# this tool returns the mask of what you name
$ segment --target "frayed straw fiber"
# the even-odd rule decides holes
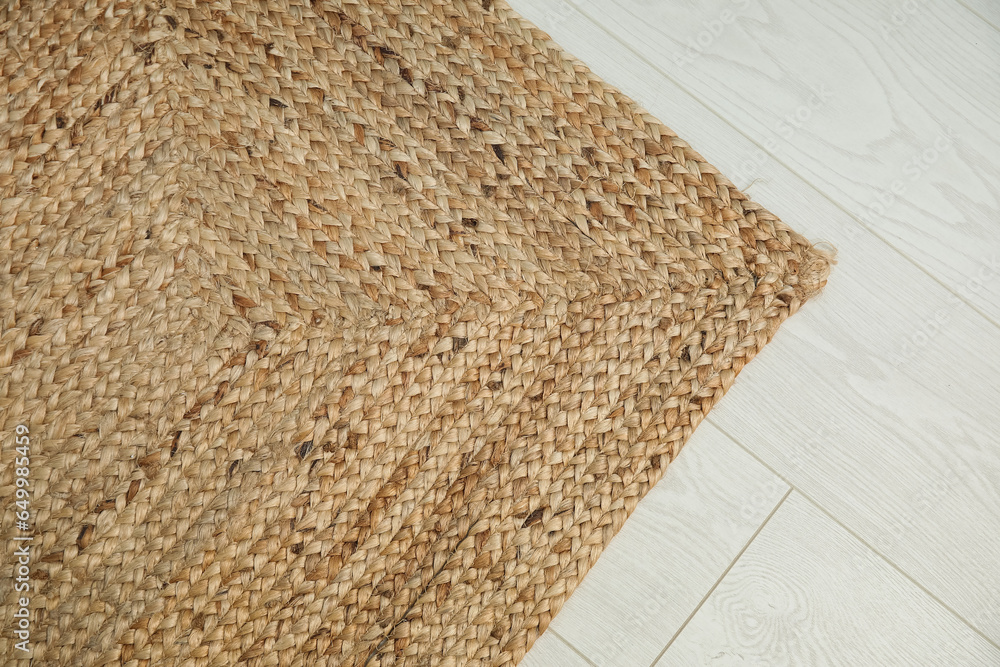
[[[514,665],[521,659],[694,429],[782,322],[825,283],[829,259],[739,191],[684,142],[498,1],[386,0],[147,0],[15,0],[0,10],[0,425],[3,436],[3,568],[16,567],[14,535],[31,535],[31,640],[34,665],[223,666]],[[18,424],[30,429],[30,529],[16,530],[14,436]],[[20,594],[5,582],[0,656],[17,661],[12,632]]]

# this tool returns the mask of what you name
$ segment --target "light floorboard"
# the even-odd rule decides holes
[[[550,627],[599,667],[630,667],[649,665],[746,545],[790,488],[712,425],[701,425],[659,484],[648,493]]]
[[[655,667],[690,667],[700,665],[727,667],[757,665],[778,666],[875,665],[882,667],[994,667],[1000,663],[1000,651],[926,596],[916,585],[866,548],[803,497],[792,493],[658,661]]]
[[[995,0],[961,0],[961,3],[988,22],[995,28],[1000,29],[1000,3]],[[912,2],[916,0],[909,0]]]
[[[550,631],[543,634],[535,643],[530,651],[520,663],[518,667],[594,667],[593,663],[589,662],[577,652],[554,632]]]
[[[555,14],[574,6],[647,61],[644,71],[658,69],[744,133],[995,322],[1000,323],[1000,269],[978,289],[970,289],[970,282],[981,268],[1000,259],[1000,83],[1000,32],[954,0],[621,0],[575,0],[567,4],[551,1],[543,3]],[[754,179],[757,169],[752,161],[727,174],[739,185]]]
[[[621,7],[607,4],[601,12],[602,28],[569,5],[554,0],[530,3],[517,0],[515,6],[606,79],[645,105],[762,203],[811,238],[828,240],[839,248],[840,259],[827,290],[784,325],[775,340],[746,370],[709,419],[790,484],[815,501],[851,531],[860,544],[886,558],[933,602],[995,642],[1000,642],[1000,456],[996,433],[1000,432],[1000,388],[1000,329],[979,312],[995,290],[1000,268],[993,259],[974,269],[961,297],[916,256],[905,256],[858,223],[844,194],[807,181],[791,169],[785,156],[764,151],[750,126],[707,107],[630,48],[628,38],[607,33]],[[983,235],[983,247],[1000,238],[994,233]],[[634,2],[649,8],[649,16],[660,4]],[[942,168],[942,178],[950,178],[951,168]],[[832,161],[836,150],[826,147]],[[977,224],[994,224],[984,217]]]

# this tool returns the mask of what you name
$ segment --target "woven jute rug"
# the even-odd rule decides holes
[[[3,439],[2,656],[39,665],[514,665],[522,658],[695,428],[782,322],[825,283],[829,258],[741,193],[679,138],[498,1],[358,0],[153,1],[15,0],[0,12],[0,397]]]

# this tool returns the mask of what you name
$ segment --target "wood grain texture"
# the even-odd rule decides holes
[[[656,667],[764,665],[771,667],[803,665],[869,665],[910,667],[937,665],[986,667],[1000,664],[1000,651],[942,608],[887,563],[878,558],[802,496],[793,492],[657,663]]]
[[[518,667],[593,667],[593,665],[576,652],[554,632],[548,631],[541,636],[535,643],[532,648],[520,663]]]
[[[550,626],[599,667],[650,665],[696,606],[725,571],[787,491],[789,487],[718,430],[707,423],[701,426],[660,483],[649,493]]]
[[[984,263],[1000,259],[1000,236],[995,232],[1000,205],[1000,32],[954,0],[805,0],[679,0],[672,2],[621,0],[608,7],[596,0],[577,0],[573,3],[695,96],[852,213],[884,239],[910,257],[996,322],[1000,322],[1000,272],[993,272],[981,287],[973,281]],[[739,184],[756,176],[752,164],[728,175]]]
[[[629,50],[562,2],[517,6],[609,81],[633,96],[695,146],[726,174],[735,175],[745,163],[754,165],[753,176],[742,182],[753,196],[814,239],[827,239],[839,248],[839,263],[824,294],[785,327],[771,348],[745,370],[731,392],[709,418],[834,515],[994,641],[1000,640],[1000,515],[1000,453],[997,446],[1000,358],[997,328],[852,219],[844,211]],[[982,264],[982,271],[1000,270],[995,264]]]
[[[961,3],[1000,31],[1000,4],[994,0],[961,0]]]

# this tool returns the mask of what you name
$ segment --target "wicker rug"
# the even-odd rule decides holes
[[[30,638],[35,665],[513,665],[521,659],[701,420],[780,324],[825,282],[829,260],[742,193],[673,133],[565,53],[501,2],[422,0],[183,1],[25,0],[0,11],[0,412],[3,437],[4,536],[30,536]],[[21,423],[30,431],[30,526],[15,524],[14,434]],[[22,594],[4,584],[1,655],[22,658],[11,639]],[[15,541],[4,539],[3,568],[16,568]]]

